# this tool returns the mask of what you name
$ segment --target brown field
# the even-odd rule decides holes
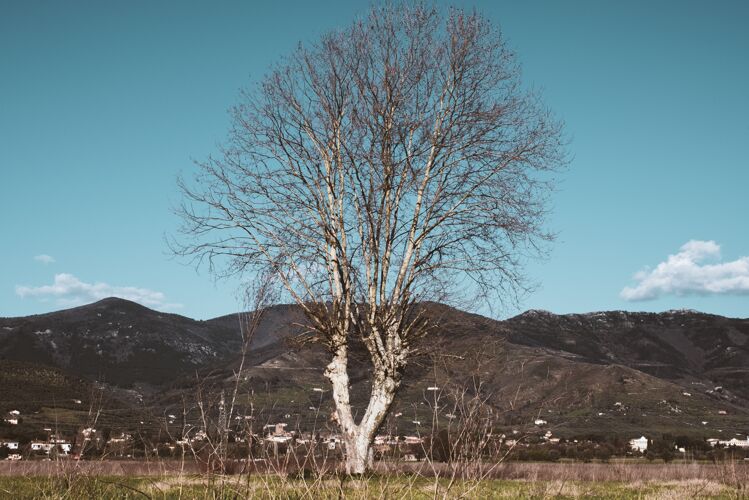
[[[635,463],[622,461],[618,462],[613,461],[609,463],[537,463],[511,462],[480,467],[474,464],[455,468],[443,463],[433,464],[425,463],[400,463],[392,466],[384,462],[378,463],[376,469],[381,472],[398,473],[409,472],[428,477],[438,476],[447,477],[455,474],[459,477],[536,481],[557,481],[572,480],[590,482],[616,481],[621,482],[650,481],[675,481],[706,480],[732,483],[738,481],[749,485],[749,463],[739,462],[727,462],[723,464],[688,463]]]
[[[335,473],[333,463],[325,475],[303,474],[298,468],[282,467],[271,472],[272,464],[263,471],[258,468],[247,474],[219,475],[202,473],[195,462],[79,461],[43,461],[0,462],[0,498],[144,498],[177,499],[189,498],[222,499],[257,498],[361,498],[601,498],[666,500],[688,498],[746,499],[749,485],[749,463],[727,462],[722,464],[684,463],[675,464],[622,462],[602,463],[519,463],[456,465],[428,462],[409,463],[377,462],[376,473],[365,478],[353,478]]]
[[[609,463],[538,463],[516,462],[480,465],[474,463],[454,465],[430,462],[382,462],[375,463],[375,473],[385,475],[405,474],[426,477],[447,477],[537,481],[553,481],[572,480],[590,482],[680,481],[701,480],[749,484],[749,462],[728,462],[721,464],[693,463],[638,463],[629,461],[613,461]],[[198,475],[202,472],[198,464],[191,460],[155,461],[82,461],[63,460],[59,461],[0,461],[0,476],[52,476],[77,472],[84,475],[127,476],[151,476]],[[253,467],[251,472],[292,475],[300,469],[290,464],[270,467]],[[332,473],[337,467],[332,463],[328,470]]]

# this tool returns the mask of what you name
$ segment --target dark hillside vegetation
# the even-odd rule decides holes
[[[586,314],[559,315],[533,310],[501,322],[434,303],[421,305],[435,330],[406,371],[403,385],[386,425],[399,434],[418,432],[436,417],[445,424],[459,411],[459,399],[479,398],[492,408],[502,431],[549,431],[558,436],[586,435],[592,430],[626,436],[643,433],[722,437],[747,432],[749,420],[749,321],[686,311],[671,311],[659,314],[616,311]],[[137,412],[149,411],[153,423],[167,414],[178,414],[200,386],[217,394],[233,387],[240,359],[239,315],[230,315],[202,322],[156,311],[119,299],[109,299],[86,306],[37,316],[0,319],[0,380],[5,408],[37,411],[39,406],[69,408],[73,400],[89,401],[92,387],[104,387],[123,415],[132,408],[131,421],[140,422]],[[328,354],[321,346],[299,346],[288,339],[304,331],[304,318],[296,306],[280,305],[268,309],[252,342],[240,386],[242,394],[252,394],[254,407],[268,422],[287,421],[300,427],[327,422],[333,406],[323,372]],[[362,412],[371,371],[361,346],[352,345],[352,402]],[[532,423],[539,418],[547,422],[540,427]]]

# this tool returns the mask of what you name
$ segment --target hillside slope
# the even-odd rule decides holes
[[[659,354],[663,360],[654,371],[653,353],[645,350],[640,358],[635,347],[612,360],[607,345],[609,338],[625,334],[599,321],[601,314],[583,315],[574,318],[531,312],[506,321],[497,321],[437,304],[427,304],[428,313],[436,327],[432,335],[419,346],[421,352],[409,365],[388,425],[394,425],[401,431],[416,432],[420,425],[430,425],[435,416],[445,422],[465,409],[465,402],[477,397],[485,401],[506,430],[524,429],[541,417],[556,434],[576,435],[605,432],[627,435],[643,431],[701,435],[729,435],[749,429],[749,407],[742,388],[749,380],[741,377],[716,390],[715,372],[699,368],[708,364],[695,359],[687,365],[680,356]],[[290,420],[304,428],[324,422],[333,409],[323,372],[327,353],[320,347],[295,348],[279,340],[253,350],[247,360],[242,391],[253,394],[255,408],[264,408],[267,421]],[[361,347],[353,346],[351,367],[352,399],[356,411],[362,412],[366,406],[370,369]],[[642,315],[644,329],[658,342],[657,327],[672,323],[671,312],[660,315]],[[212,373],[210,382],[227,389],[233,385],[237,362]],[[716,329],[727,325],[736,343],[744,321],[707,316],[717,322]],[[713,332],[702,320],[694,322],[701,328],[684,332],[685,337],[698,339]],[[167,394],[164,399],[178,405],[184,393]],[[624,337],[613,347],[624,352],[628,339]],[[680,321],[686,330],[692,322]],[[618,319],[620,313],[604,313]],[[667,339],[676,335],[667,330]]]
[[[509,340],[517,344],[550,348],[577,354],[588,362],[606,364],[620,364],[667,380],[704,383],[702,390],[715,392],[715,387],[723,386],[722,395],[730,398],[729,391],[745,399],[749,398],[749,320],[728,318],[685,310],[658,313],[635,313],[619,311],[584,314],[556,315],[541,311],[530,311],[505,321]]]
[[[126,300],[110,298],[92,304],[47,314],[16,318],[0,318],[0,359],[41,363],[60,368],[72,374],[120,386],[130,386],[135,383],[157,385],[170,382],[201,367],[218,362],[237,351],[240,341],[238,329],[225,322],[216,324],[193,320],[182,316],[158,312]]]
[[[560,315],[532,310],[502,322],[433,303],[422,305],[435,328],[433,335],[419,345],[419,353],[408,368],[389,423],[410,432],[434,418],[451,419],[467,399],[478,397],[485,401],[508,431],[541,418],[557,433],[578,434],[596,430],[630,433],[645,429],[696,434],[727,435],[749,429],[749,321],[686,311],[670,311],[662,314],[618,312]],[[149,387],[146,403],[157,412],[174,410],[195,392],[196,379],[225,388],[233,387],[238,366],[241,337],[238,314],[202,321],[157,312],[121,299],[108,299],[87,306],[25,318],[0,318],[0,360],[24,362],[24,366],[57,367],[60,376],[104,382],[120,388]],[[241,393],[270,419],[292,419],[303,425],[326,420],[333,407],[322,371],[328,354],[320,347],[296,348],[285,340],[303,330],[304,317],[296,306],[270,307],[255,335],[241,381]],[[351,373],[353,402],[361,412],[366,401],[370,368],[361,346],[353,346]],[[65,399],[73,394],[66,383]]]

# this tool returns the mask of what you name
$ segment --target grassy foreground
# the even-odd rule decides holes
[[[96,476],[76,477],[32,476],[0,477],[0,498],[34,499],[38,498],[195,499],[277,498],[281,499],[312,498],[316,499],[439,498],[605,498],[623,499],[636,498],[661,499],[702,498],[731,499],[747,498],[744,488],[708,480],[654,481],[643,482],[589,481],[498,480],[492,479],[479,481],[439,479],[400,475],[396,476],[376,476],[365,479],[288,479],[275,476],[234,477],[175,476],[147,477]]]

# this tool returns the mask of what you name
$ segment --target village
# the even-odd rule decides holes
[[[715,451],[738,453],[737,458],[749,459],[749,435],[727,439],[715,438],[695,439],[683,438],[665,439],[661,437],[643,435],[629,439],[588,438],[560,438],[547,428],[548,421],[538,418],[532,422],[532,431],[490,434],[478,437],[485,449],[503,450],[509,460],[554,461],[564,458],[583,461],[600,460],[605,461],[613,457],[623,457],[671,460],[680,459],[712,458]],[[102,432],[91,426],[83,426],[67,436],[50,427],[43,428],[46,437],[42,439],[17,439],[0,436],[0,458],[8,461],[66,459],[78,460],[91,459],[138,459],[148,457],[174,458],[190,453],[195,454],[208,447],[216,445],[217,437],[198,427],[192,427],[179,436],[154,442],[136,438],[131,431]],[[263,425],[260,432],[254,432],[245,428],[229,429],[225,440],[231,456],[238,459],[253,455],[276,457],[290,453],[322,453],[331,458],[343,456],[341,435],[325,430],[314,432],[310,431],[290,430],[286,422]],[[456,447],[445,430],[436,433],[403,435],[378,434],[374,439],[373,450],[376,458],[381,460],[394,459],[409,462],[416,462],[428,458],[448,461],[450,453],[443,450]],[[12,409],[6,412],[3,422],[5,428],[12,428],[22,422],[23,416],[19,410]],[[175,416],[168,415],[168,423],[173,423]]]

